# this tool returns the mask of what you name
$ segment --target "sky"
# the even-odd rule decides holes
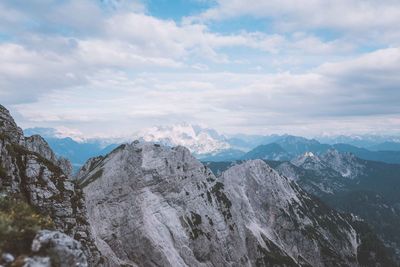
[[[51,127],[88,137],[109,137],[126,136],[137,130],[155,125],[166,125],[184,122],[206,125],[226,134],[242,133],[255,134],[287,133],[308,136],[346,134],[381,134],[400,135],[400,2],[395,0],[133,0],[1,0],[0,5],[0,102],[10,110],[21,127]]]

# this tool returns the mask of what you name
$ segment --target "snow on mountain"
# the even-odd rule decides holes
[[[179,145],[187,147],[191,152],[197,155],[217,153],[218,152],[230,148],[230,146],[227,142],[225,137],[217,133],[215,130],[199,126],[186,123],[179,124],[168,126],[157,126],[141,130],[134,134],[134,138],[142,141],[159,143],[168,146],[177,146]]]
[[[298,167],[300,167],[300,166],[306,169],[322,169],[327,167],[324,162],[322,162],[320,158],[313,153],[311,152],[305,152],[304,154],[299,156],[291,161],[292,164]]]

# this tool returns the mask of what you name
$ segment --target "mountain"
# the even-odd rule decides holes
[[[280,163],[274,168],[282,174],[295,180],[304,190],[317,196],[330,205],[342,211],[354,213],[367,221],[385,242],[387,246],[393,248],[400,259],[400,235],[397,229],[400,224],[400,197],[398,193],[400,189],[400,165],[369,161],[360,159],[349,153],[340,153],[334,150],[331,150],[319,157],[314,156],[319,164],[315,165],[303,163],[298,165],[298,160],[292,161],[296,168],[287,163]]]
[[[282,175],[298,183],[300,187],[309,193],[319,198],[331,206],[344,212],[350,212],[365,220],[380,237],[388,248],[392,249],[398,262],[400,258],[400,234],[398,230],[400,223],[400,197],[398,193],[400,189],[400,165],[371,161],[360,159],[350,153],[341,153],[332,149],[320,155],[316,155],[311,152],[307,152],[295,158],[291,162],[273,161],[265,161]],[[232,162],[206,162],[205,164],[215,173],[219,175],[236,163]]]
[[[372,147],[386,142],[393,143],[400,143],[400,136],[378,135],[340,135],[338,136],[322,136],[315,138],[319,141],[323,143],[331,144],[331,145],[343,143],[355,146],[362,148],[366,148],[368,149]]]
[[[279,138],[273,143],[267,144],[270,146],[260,146],[248,152],[247,155],[252,155],[251,158],[268,159],[273,159],[271,155],[267,156],[259,152],[266,148],[266,154],[269,149],[275,148],[276,150],[283,149],[280,153],[286,153],[284,158],[283,155],[281,160],[293,159],[306,153],[310,152],[316,155],[321,155],[332,149],[344,153],[352,153],[357,157],[363,159],[382,162],[400,164],[400,151],[372,151],[347,144],[336,144],[332,145],[326,144],[322,144],[318,141],[314,139],[308,139],[301,137],[287,135]],[[276,145],[279,145],[279,149]],[[236,158],[238,161],[240,158]],[[279,160],[277,157],[275,160]]]
[[[322,144],[316,140],[314,139],[309,139],[302,137],[288,135],[275,141],[278,144],[286,151],[294,156],[297,156],[307,152],[312,152],[316,154],[319,154],[324,152],[330,148],[330,146],[326,144]]]
[[[400,151],[400,142],[391,142],[388,141],[381,143],[368,147],[369,150],[376,151]]]
[[[279,145],[275,143],[270,143],[272,144],[262,145],[258,146],[245,154],[240,158],[244,160],[253,159],[258,159],[275,160],[279,161],[280,160],[284,161],[285,160],[289,160],[291,157],[291,155]]]
[[[93,159],[80,174],[79,180],[84,192],[89,221],[95,236],[96,243],[110,265],[145,266],[332,266],[391,265],[384,252],[378,240],[371,246],[368,236],[373,235],[362,222],[348,215],[339,214],[303,191],[292,181],[280,175],[261,160],[252,160],[231,167],[218,177],[191,155],[189,150],[180,146],[172,148],[154,144],[135,142],[119,147],[106,156]]]
[[[354,146],[346,144],[336,144],[332,147],[340,152],[348,152],[353,154],[362,159],[366,159],[366,160],[383,162],[388,163],[400,164],[400,151],[371,151],[364,148],[361,148]]]
[[[231,161],[235,161],[237,159],[242,158],[245,153],[241,150],[235,149],[227,149],[214,153],[209,154],[197,155],[197,158],[202,161],[211,162]]]
[[[366,224],[353,216],[339,213],[328,207],[299,188],[296,183],[281,175],[261,160],[247,161],[231,167],[218,177],[191,155],[189,150],[180,146],[172,148],[155,144],[137,142],[120,146],[105,156],[99,156],[86,162],[78,174],[78,180],[72,180],[67,173],[67,161],[59,159],[40,135],[25,137],[6,109],[0,105],[0,249],[1,255],[0,264],[4,266],[187,266],[393,266],[382,244]]]
[[[26,136],[36,135],[40,134],[44,138],[56,155],[66,158],[71,162],[75,171],[77,171],[89,158],[94,157],[100,155],[104,155],[108,153],[118,146],[118,144],[109,144],[104,140],[86,140],[81,138],[77,141],[70,137],[65,137],[55,129],[51,128],[31,128],[23,130]]]
[[[172,147],[180,145],[187,147],[190,151],[196,155],[213,154],[230,148],[230,145],[226,141],[225,137],[217,133],[215,130],[199,126],[185,123],[168,126],[157,126],[145,129],[142,130],[134,134],[134,139],[149,142],[153,142]]]
[[[234,134],[236,135],[228,136],[227,141],[232,148],[238,149],[244,151],[249,151],[260,145],[272,143],[286,135],[278,135],[274,134],[270,135],[254,135],[238,134]]]
[[[2,256],[0,260],[0,265],[7,266],[88,266],[88,264],[96,265],[100,259],[100,255],[94,244],[87,221],[81,190],[77,188],[69,176],[71,169],[71,164],[65,159],[57,157],[43,138],[37,134],[26,138],[22,130],[18,127],[7,109],[0,105],[0,244],[0,252]]]

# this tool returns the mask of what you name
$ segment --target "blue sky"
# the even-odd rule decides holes
[[[225,133],[269,134],[274,133],[287,133],[311,136],[323,134],[400,134],[400,28],[400,2],[392,0],[375,1],[347,0],[267,0],[250,1],[246,0],[124,0],[52,0],[12,1],[4,0],[0,4],[0,102],[11,110],[22,127],[54,127],[89,137],[100,136],[125,136],[147,126],[185,122],[205,124]]]

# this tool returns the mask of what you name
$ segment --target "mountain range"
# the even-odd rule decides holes
[[[309,152],[289,162],[268,162],[258,159],[235,163],[217,176],[204,164],[194,157],[188,149],[182,146],[171,147],[156,143],[136,141],[121,145],[105,155],[92,158],[85,163],[76,176],[72,177],[68,161],[56,155],[45,140],[39,135],[26,137],[5,108],[0,105],[0,235],[1,265],[12,266],[186,266],[396,266],[395,257],[383,244],[378,229],[369,227],[364,218],[336,210],[319,199],[308,191],[308,184],[321,188],[302,174],[302,170],[320,172],[328,170],[355,186],[374,187],[392,203],[397,201],[396,186],[389,187],[398,181],[394,175],[388,175],[379,187],[374,175],[366,175],[371,169],[377,172],[383,171],[373,164],[332,150],[320,156]],[[343,182],[336,186],[327,183],[328,190],[321,190],[321,196],[327,192],[339,193],[346,192],[341,185],[348,186]],[[294,145],[295,151],[299,152],[305,147]],[[387,171],[398,173],[394,166]],[[396,240],[382,239],[385,243]]]
[[[361,159],[350,153],[342,153],[330,148],[327,152],[317,155],[312,152],[307,152],[289,161],[277,161],[265,160],[268,164],[284,176],[294,181],[307,192],[317,197],[330,206],[343,212],[349,212],[361,218],[365,219],[385,242],[386,246],[392,249],[396,254],[400,256],[400,233],[397,228],[400,224],[400,198],[398,193],[400,189],[400,165],[366,160]],[[219,175],[236,163],[232,162],[207,162],[206,165],[215,173]]]
[[[246,135],[240,134],[232,136],[225,136],[212,129],[186,123],[168,126],[157,126],[140,130],[129,137],[114,139],[99,138],[95,139],[85,139],[81,137],[69,137],[52,128],[31,128],[23,130],[26,136],[39,134],[46,140],[57,155],[70,159],[76,171],[86,160],[92,157],[106,154],[123,142],[137,140],[156,143],[171,147],[181,145],[186,147],[199,159],[203,161],[230,161],[248,159],[288,160],[307,152],[320,154],[333,148],[341,152],[350,152],[363,159],[393,163],[400,163],[400,141],[394,137],[370,136],[340,136],[336,138],[317,138],[330,143],[322,143],[316,139],[310,139],[289,135]]]

